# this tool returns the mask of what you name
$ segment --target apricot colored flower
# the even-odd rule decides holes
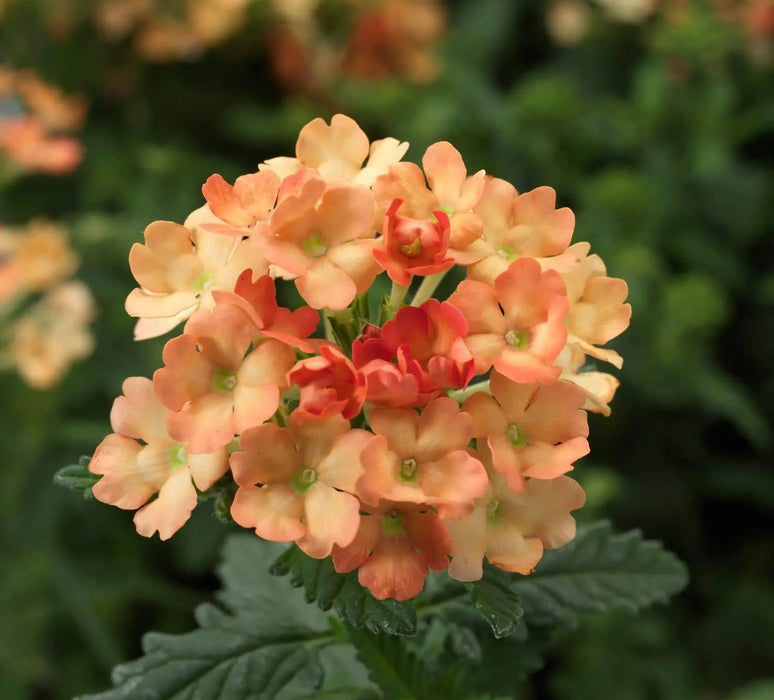
[[[58,382],[72,363],[90,355],[94,347],[94,339],[88,325],[97,313],[92,295],[82,282],[71,280],[54,287],[26,313],[15,321],[11,329],[10,357],[23,379],[32,386],[39,389],[48,389]]]
[[[575,461],[589,453],[587,414],[582,410],[586,397],[582,391],[569,383],[559,382],[545,386],[538,384],[517,384],[494,370],[490,380],[491,396],[483,392],[474,393],[463,403],[463,410],[473,418],[473,437],[485,439],[491,452],[493,467],[504,475],[511,490],[519,492],[527,489],[526,477],[541,479],[553,479],[571,470]]]
[[[513,381],[525,383],[538,382],[548,383],[556,379],[561,369],[552,365],[566,343],[567,331],[563,323],[568,307],[565,287],[560,274],[552,270],[542,272],[538,263],[532,258],[522,258],[512,263],[506,272],[497,277],[493,288],[484,283],[468,280],[462,281],[448,302],[460,310],[468,323],[469,332],[465,341],[476,361],[476,374],[484,373],[492,366]]]
[[[624,303],[628,293],[628,287],[625,280],[607,277],[604,263],[599,256],[586,254],[575,267],[562,275],[566,285],[570,305],[566,320],[568,332],[567,342],[581,347],[585,354],[610,363],[620,369],[623,361],[620,355],[613,350],[597,347],[604,344],[621,333],[628,327],[631,316],[631,305]],[[588,243],[584,249],[588,253]]]
[[[408,148],[408,143],[391,138],[374,141],[371,145],[366,135],[353,119],[342,114],[332,116],[330,126],[322,118],[316,118],[301,129],[297,142],[295,158],[281,157],[270,159],[259,168],[272,170],[283,178],[303,168],[315,168],[323,179],[336,181],[344,180],[353,184],[371,186],[377,177],[387,172],[389,166],[400,161]]]
[[[274,338],[306,352],[312,352],[314,344],[307,339],[316,329],[319,323],[319,312],[304,305],[294,311],[277,305],[275,282],[269,275],[263,275],[253,282],[253,271],[248,269],[238,277],[233,292],[222,290],[213,290],[212,295],[217,304],[230,304],[236,306],[246,314],[246,323],[251,327],[253,339]]]
[[[404,215],[422,220],[431,220],[434,211],[440,210],[449,214],[450,224],[449,255],[459,264],[467,264],[480,258],[483,253],[479,241],[482,234],[482,223],[480,217],[472,211],[481,196],[485,183],[485,174],[482,170],[469,177],[460,153],[449,142],[438,142],[427,148],[422,160],[424,172],[415,164],[406,162],[391,166],[388,173],[377,179],[373,187],[374,197],[382,210],[387,210],[396,198],[404,201]]]
[[[436,221],[425,221],[402,216],[396,213],[403,201],[396,198],[385,214],[383,245],[373,250],[373,256],[394,282],[404,285],[410,284],[412,275],[423,276],[437,273],[449,269],[454,263],[454,259],[447,256],[450,226],[448,216],[442,211],[433,212]]]
[[[366,394],[365,377],[355,369],[354,364],[334,345],[321,345],[319,355],[301,360],[288,372],[287,381],[289,385],[297,385],[300,389],[300,403],[294,414],[298,420],[320,419],[339,414],[350,420],[360,413]]]
[[[143,377],[130,377],[123,382],[123,395],[115,400],[111,413],[111,423],[114,433],[107,436],[97,448],[89,465],[89,471],[103,476],[93,487],[94,495],[99,501],[129,510],[138,510],[133,519],[139,534],[148,537],[158,531],[160,538],[165,541],[184,525],[197,503],[196,488],[204,492],[228,470],[228,454],[224,447],[202,454],[189,454],[185,444],[171,438],[166,429],[167,411],[155,395],[152,382]],[[159,497],[148,503],[153,494]]]
[[[233,290],[237,279],[245,269],[251,269],[256,277],[268,273],[268,262],[260,250],[248,240],[242,240],[238,237],[206,230],[203,224],[217,222],[207,206],[192,213],[183,225],[167,221],[156,221],[145,229],[145,244],[136,243],[131,247],[129,261],[131,270],[140,287],[133,290],[126,299],[126,310],[129,315],[139,318],[135,328],[135,339],[140,340],[164,334],[192,315],[197,308],[212,309],[215,304],[211,291],[218,289]]]
[[[561,367],[560,378],[577,386],[584,394],[586,398],[583,408],[588,411],[600,413],[606,416],[611,414],[610,404],[620,384],[619,380],[611,374],[598,371],[581,370],[587,358],[583,350],[578,344],[567,344],[557,359],[556,364]]]
[[[277,195],[280,185],[280,178],[272,171],[259,171],[259,172],[238,177],[233,186],[226,182],[220,174],[212,174],[202,187],[202,192],[213,214],[231,226],[214,229],[210,226],[211,230],[243,236],[242,228],[253,226],[256,222],[265,220],[275,205]]]
[[[493,285],[495,278],[507,270],[511,262],[521,257],[532,257],[543,263],[543,258],[549,258],[550,266],[561,271],[575,264],[577,257],[572,254],[562,256],[567,250],[574,230],[575,216],[569,208],[555,209],[556,193],[552,187],[539,187],[529,192],[521,194],[509,183],[495,177],[488,181],[474,210],[483,221],[483,237],[480,246],[484,253],[482,258],[467,268],[467,278]]]
[[[83,149],[79,141],[71,137],[50,135],[42,123],[32,115],[17,118],[0,120],[0,151],[24,170],[59,175],[70,173],[76,168],[82,159]]]
[[[167,342],[163,351],[164,367],[155,372],[153,382],[159,399],[171,411],[167,420],[169,433],[176,441],[187,442],[190,453],[206,453],[228,444],[234,436],[269,419],[277,410],[281,393],[286,387],[285,375],[296,359],[292,348],[276,340],[268,339],[260,343],[245,357],[252,338],[241,311],[234,307],[218,305],[213,312],[203,310],[192,316],[186,326],[184,334]]]
[[[439,515],[418,505],[383,502],[381,506],[363,513],[354,540],[347,546],[335,546],[331,554],[336,572],[344,573],[357,569],[359,583],[368,588],[374,597],[380,600],[391,598],[398,600],[407,600],[416,596],[422,589],[429,571],[442,571],[448,566],[452,543],[447,527]]]
[[[486,492],[488,481],[483,465],[468,453],[467,448],[473,433],[473,421],[469,415],[460,412],[457,402],[447,397],[441,397],[427,404],[419,415],[414,409],[373,409],[369,414],[369,423],[375,435],[364,448],[361,457],[365,470],[358,484],[358,493],[365,504],[377,505],[381,499],[432,505],[437,507],[450,506],[454,510],[461,509]]]
[[[377,242],[374,238],[372,197],[368,189],[361,186],[335,186],[325,189],[325,183],[314,175],[306,178],[297,195],[289,195],[280,201],[271,216],[269,225],[256,234],[256,240],[270,261],[295,276],[295,284],[300,294],[312,308],[342,310],[350,304],[357,293],[367,291],[378,272],[378,266],[371,253]]]
[[[581,487],[571,478],[563,476],[548,480],[529,479],[525,490],[517,493],[510,490],[503,476],[490,468],[490,488],[485,496],[477,500],[471,513],[465,518],[445,521],[453,541],[449,574],[452,578],[462,581],[478,580],[483,576],[482,563],[484,556],[492,564],[506,571],[527,574],[531,573],[545,550],[560,547],[574,538],[577,524],[569,513],[585,504],[585,495]],[[490,464],[486,454],[480,455],[485,464]]]
[[[380,329],[373,330],[353,343],[353,360],[356,367],[366,376],[368,400],[380,405],[394,407],[422,405],[439,396],[445,388],[465,388],[475,373],[475,361],[465,342],[468,326],[462,313],[451,304],[431,299],[417,307],[404,307]]]
[[[292,414],[287,427],[281,428],[271,422],[244,431],[239,441],[243,451],[232,453],[231,466],[235,481],[239,486],[231,510],[234,520],[244,527],[254,528],[259,536],[272,541],[293,541],[310,556],[317,558],[328,556],[334,545],[346,546],[352,541],[358,531],[360,503],[354,495],[355,485],[362,471],[358,455],[371,434],[363,430],[351,429],[348,421],[339,415],[315,421],[297,421]]]

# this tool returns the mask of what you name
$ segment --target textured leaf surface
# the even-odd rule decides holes
[[[333,639],[326,616],[312,606],[305,605],[301,597],[268,574],[269,563],[278,549],[251,536],[235,535],[227,541],[220,573],[225,586],[219,597],[228,611],[206,603],[196,610],[197,630],[181,635],[150,633],[143,638],[144,657],[115,668],[113,673],[114,689],[95,695],[83,696],[83,700],[162,699],[230,700],[234,698],[275,699],[290,681],[310,689],[318,688],[323,680],[323,670],[319,660],[319,649]]]
[[[687,586],[688,576],[686,567],[675,555],[664,550],[660,542],[643,540],[638,530],[618,535],[613,534],[610,523],[603,521],[581,529],[575,539],[560,549],[547,551],[533,575],[513,578],[513,587],[520,595],[529,622],[544,624],[556,623],[575,624],[577,612],[603,612],[609,609],[625,609],[633,612],[657,602],[663,602]]]
[[[468,585],[469,592],[474,605],[491,627],[495,637],[500,638],[508,636],[513,633],[520,624],[524,613],[519,595],[514,589],[514,579],[510,574],[488,564],[484,569],[484,574],[483,578]]]
[[[91,459],[89,456],[81,456],[79,460],[78,464],[66,466],[58,470],[54,476],[54,483],[78,492],[82,494],[85,499],[93,499],[92,488],[101,477],[88,471],[88,465]]]
[[[364,628],[374,633],[383,632],[391,635],[412,636],[416,633],[417,611],[412,603],[403,603],[390,599],[381,601],[376,599],[358,582],[356,573],[340,574],[336,572],[330,559],[316,560],[307,556],[294,545],[281,554],[271,567],[271,572],[277,576],[290,575],[290,581],[293,586],[304,588],[306,602],[315,602],[323,610],[334,608],[346,624],[356,629]]]

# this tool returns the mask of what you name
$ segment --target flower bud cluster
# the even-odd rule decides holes
[[[587,243],[570,244],[575,220],[570,209],[556,207],[555,191],[546,186],[522,194],[506,181],[478,172],[469,175],[460,153],[447,141],[430,145],[419,166],[401,160],[409,145],[389,137],[372,143],[352,119],[336,114],[329,124],[318,118],[301,129],[294,157],[273,158],[231,184],[215,174],[202,186],[206,203],[183,223],[153,222],[130,252],[130,266],[139,286],[127,297],[126,310],[137,319],[136,339],[158,336],[185,322],[183,334],[168,341],[154,379],[128,378],[111,414],[113,431],[96,450],[89,469],[102,476],[93,489],[98,500],[136,511],[138,533],[168,538],[187,521],[200,493],[222,480],[233,480],[232,519],[268,540],[295,543],[312,558],[332,557],[337,572],[353,571],[376,598],[410,599],[419,592],[429,571],[446,570],[461,582],[481,578],[483,559],[509,572],[530,573],[546,549],[573,539],[576,523],[569,513],[584,504],[584,490],[566,474],[588,451],[587,410],[605,413],[619,382],[606,372],[582,371],[588,357],[621,367],[621,356],[603,346],[627,327],[630,315],[625,282],[610,277]],[[294,311],[277,303],[278,288],[293,285],[305,303]],[[466,275],[446,300],[432,298],[442,278]],[[387,278],[393,287],[379,305],[375,282]]]

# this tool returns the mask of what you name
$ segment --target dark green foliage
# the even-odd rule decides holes
[[[505,572],[492,566],[486,565],[484,577],[480,581],[472,582],[468,587],[472,602],[490,626],[496,638],[506,637],[513,633],[521,621],[524,614],[520,597],[514,589],[512,577]]]
[[[100,479],[99,475],[92,474],[88,469],[88,465],[91,459],[89,456],[83,456],[79,458],[78,464],[70,465],[59,469],[54,476],[54,483],[65,487],[82,494],[84,499],[93,499],[92,487]]]
[[[357,572],[337,574],[330,558],[319,560],[312,559],[294,546],[286,550],[272,565],[271,573],[278,576],[290,575],[290,584],[296,587],[303,586],[307,603],[316,601],[321,610],[335,609],[345,623],[354,628],[364,627],[372,633],[382,632],[393,635],[410,636],[416,634],[416,613],[411,603],[403,603],[390,599],[379,601],[357,582]]]

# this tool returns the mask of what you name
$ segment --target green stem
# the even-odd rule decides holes
[[[430,299],[448,271],[448,269],[425,277],[419,287],[411,303],[411,306],[418,306]]]
[[[490,380],[485,380],[485,381],[473,384],[464,389],[455,390],[448,392],[448,396],[461,403],[471,395],[478,392],[486,392],[487,394],[491,394],[490,385]]]
[[[394,313],[401,305],[409,288],[409,285],[402,285],[393,281],[389,301],[390,306]]]

